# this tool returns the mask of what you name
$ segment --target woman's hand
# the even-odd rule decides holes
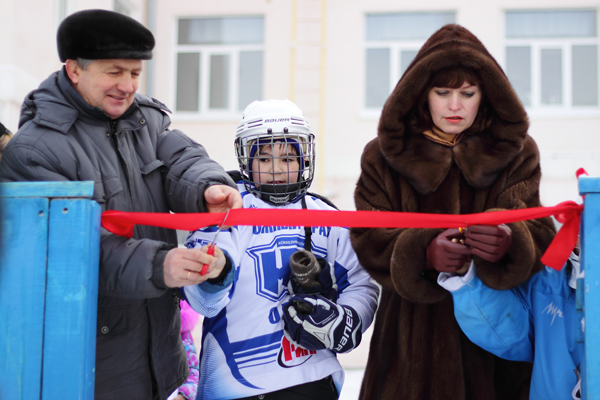
[[[427,249],[427,261],[430,267],[440,272],[444,272],[453,273],[461,269],[471,256],[471,250],[465,244],[461,244],[458,240],[453,241],[452,239],[459,239],[463,238],[463,234],[457,229],[447,229],[432,240]]]
[[[508,251],[512,242],[512,231],[507,225],[502,224],[497,226],[483,225],[477,225],[469,226],[465,233],[465,244],[470,246],[472,254],[490,262],[498,262]]]

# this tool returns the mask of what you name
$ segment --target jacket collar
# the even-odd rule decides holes
[[[61,71],[54,73],[41,83],[39,87],[31,92],[26,96],[21,108],[19,127],[31,119],[37,125],[49,128],[60,132],[64,132],[68,131],[78,116],[78,111],[72,106],[59,88],[59,84]]]
[[[70,105],[78,111],[78,114],[83,114],[97,120],[103,121],[110,120],[99,107],[92,106],[86,102],[73,86],[66,72],[66,68],[63,66],[62,70],[58,74],[58,82],[57,80],[58,87]]]
[[[36,124],[66,134],[77,119],[82,119],[89,123],[96,125],[105,125],[107,121],[111,121],[100,108],[89,105],[81,96],[72,85],[64,67],[59,71],[54,73],[40,84],[38,88],[27,95],[21,109],[19,127],[31,119]],[[165,105],[157,100],[141,94],[136,93],[134,101],[129,109],[120,118],[116,119],[118,130],[131,129],[137,129],[145,124],[141,122],[144,117],[137,118],[135,114],[139,112],[141,106],[151,107],[164,112],[171,112]]]
[[[72,85],[64,67],[59,71],[55,72],[41,84],[38,88],[27,95],[21,109],[21,114],[19,126],[32,119],[34,123],[66,134],[77,119],[82,119],[89,123],[96,125],[105,124],[109,119],[100,108],[89,105],[81,96]],[[132,105],[117,121],[129,120],[142,105],[170,112],[166,106],[158,101],[143,95],[136,94]],[[133,124],[119,124],[121,129],[134,129],[140,126],[138,118],[133,118]]]

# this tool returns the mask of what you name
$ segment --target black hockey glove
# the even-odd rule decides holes
[[[288,285],[288,290],[291,296],[305,294],[318,294],[334,302],[337,302],[337,284],[334,284],[331,275],[332,270],[330,266],[324,258],[314,256],[314,254],[305,250],[299,250],[290,256],[290,268],[292,272]]]
[[[320,295],[299,295],[291,298],[290,302],[283,305],[283,317],[285,324],[284,334],[291,343],[309,350],[329,349],[337,353],[346,353],[358,346],[362,337],[360,317],[354,309],[348,306],[339,305]]]

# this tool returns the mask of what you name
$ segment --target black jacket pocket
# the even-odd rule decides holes
[[[97,336],[114,335],[127,331],[129,327],[129,307],[114,307],[112,308],[104,308],[98,310],[97,329]]]

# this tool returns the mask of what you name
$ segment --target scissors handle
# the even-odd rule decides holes
[[[212,245],[210,245],[207,251],[207,254],[213,256],[214,256],[215,248],[214,242]],[[203,276],[206,274],[209,266],[208,264],[203,264],[202,268],[200,272],[200,275]]]

